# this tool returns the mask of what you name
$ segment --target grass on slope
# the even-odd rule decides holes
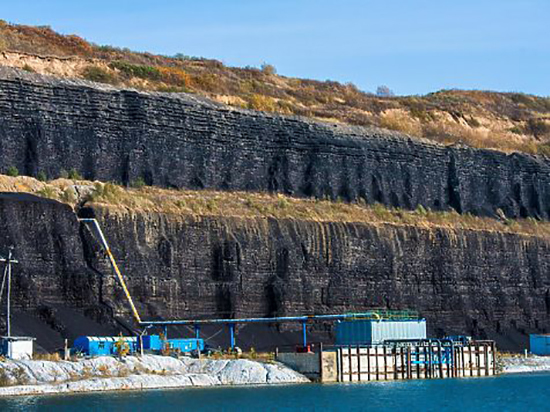
[[[197,93],[227,104],[257,110],[306,116],[326,120],[361,125],[374,125],[428,138],[446,144],[460,142],[474,147],[533,153],[550,154],[550,99],[518,93],[446,90],[424,96],[385,97],[363,92],[350,83],[344,84],[333,81],[320,81],[279,76],[273,66],[265,64],[260,68],[251,67],[239,68],[226,66],[220,61],[186,56],[181,54],[171,57],[136,52],[109,46],[98,46],[74,35],[65,36],[57,33],[50,28],[8,24],[0,20],[0,51],[9,50],[42,55],[77,56],[87,60],[77,70],[69,63],[59,59],[41,59],[30,56],[13,58],[10,63],[30,71],[84,78],[94,81],[149,90]]]
[[[295,198],[277,194],[242,192],[175,190],[144,186],[136,188],[126,188],[110,183],[93,182],[65,179],[58,179],[48,182],[41,182],[31,177],[12,177],[0,175],[0,191],[33,193],[45,197],[58,200],[74,207],[86,203],[94,206],[105,207],[112,211],[150,212],[165,213],[183,216],[224,216],[228,217],[289,219],[322,222],[361,222],[379,224],[411,225],[422,228],[472,229],[550,237],[550,222],[539,222],[534,219],[502,220],[478,217],[468,214],[461,215],[455,212],[433,212],[420,207],[412,211],[384,207],[380,204],[368,205],[362,202],[356,203],[322,200]]]

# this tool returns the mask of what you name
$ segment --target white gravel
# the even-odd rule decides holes
[[[506,357],[502,357],[499,359],[503,367],[503,373],[524,373],[531,372],[550,371],[550,356],[541,356],[531,355],[528,357],[522,356]]]
[[[0,396],[99,391],[143,389],[202,386],[263,384],[294,383],[310,382],[306,377],[278,363],[265,363],[247,360],[218,360],[183,358],[179,359],[154,355],[147,355],[142,358],[128,357],[121,361],[112,357],[101,357],[76,361],[48,361],[28,360],[0,362],[0,384],[9,386],[0,386]]]

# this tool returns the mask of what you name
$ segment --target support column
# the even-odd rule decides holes
[[[230,346],[231,350],[234,350],[235,346],[235,324],[229,324],[230,338]]]
[[[195,338],[198,339],[200,339],[200,325],[194,325]]]

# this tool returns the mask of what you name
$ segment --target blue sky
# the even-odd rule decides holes
[[[423,94],[446,88],[518,91],[550,97],[550,0],[377,0],[192,0],[159,0],[153,1],[129,0],[0,0],[0,18],[14,23],[49,26],[65,34],[77,34],[93,42],[170,55],[178,53],[219,59],[228,65],[244,66],[249,65],[258,66],[264,61],[274,65],[281,75],[355,83],[361,90],[374,91],[378,85],[387,85],[398,94]]]

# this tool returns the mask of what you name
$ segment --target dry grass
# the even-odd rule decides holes
[[[491,148],[507,152],[518,151],[533,153],[550,154],[550,99],[518,93],[502,93],[475,91],[446,90],[424,96],[382,97],[363,92],[352,84],[342,84],[338,82],[290,78],[277,75],[275,67],[265,64],[260,68],[249,67],[243,68],[227,67],[216,60],[177,55],[173,57],[133,52],[127,49],[94,45],[75,35],[63,36],[48,28],[8,24],[0,20],[0,50],[10,50],[34,54],[81,58],[80,62],[49,59],[18,58],[14,60],[24,70],[81,78],[140,89],[170,92],[190,92],[200,94],[231,105],[276,113],[301,115],[319,119],[361,125],[375,125],[449,144],[458,142],[478,148]]]
[[[35,360],[50,361],[57,362],[61,360],[59,353],[36,353],[33,355],[33,359]]]
[[[375,224],[388,224],[414,226],[424,228],[469,229],[550,237],[550,222],[542,222],[534,219],[500,220],[475,216],[468,214],[459,214],[453,211],[445,212],[430,211],[420,207],[415,211],[410,211],[386,207],[380,204],[369,205],[363,202],[349,203],[338,201],[298,198],[268,193],[177,190],[145,186],[137,188],[126,188],[110,183],[75,181],[67,179],[59,179],[49,182],[41,182],[29,177],[9,177],[0,175],[0,191],[24,192],[31,193],[61,201],[75,207],[77,203],[87,200],[87,204],[108,209],[113,212],[127,213],[142,212],[171,214],[179,216],[218,216],[254,219],[263,219],[268,218],[323,222],[361,222]],[[76,195],[73,188],[75,183],[89,189],[81,198]]]
[[[271,363],[275,361],[275,352],[256,352],[254,348],[252,348],[248,351],[243,351],[242,353],[238,353],[229,351],[217,351],[210,354],[206,356],[207,359],[218,360],[223,360],[246,359],[260,362]]]

